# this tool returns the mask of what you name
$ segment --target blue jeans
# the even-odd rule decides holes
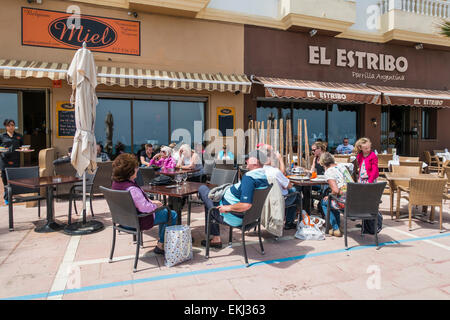
[[[333,230],[337,230],[339,229],[340,221],[340,211],[332,208],[331,206],[330,211],[331,215],[330,216],[330,224]],[[321,203],[323,211],[326,217],[327,213],[328,201],[322,200]]]
[[[169,210],[166,209],[156,212],[154,222],[155,225],[158,224],[159,230],[159,242],[164,244],[165,227],[166,229],[167,223],[162,223],[168,221],[168,211]],[[175,225],[177,221],[177,212],[173,210],[171,210],[172,224],[170,225]]]
[[[300,200],[298,195],[289,195],[297,191],[295,187],[291,187],[293,188],[288,189],[288,193],[285,197],[285,205],[286,207],[294,204],[295,202],[298,206]],[[297,208],[298,207],[294,206],[286,209],[286,224],[294,222]]]

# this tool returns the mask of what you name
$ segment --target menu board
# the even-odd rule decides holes
[[[56,108],[57,138],[73,138],[76,130],[74,106],[68,101],[59,101]]]

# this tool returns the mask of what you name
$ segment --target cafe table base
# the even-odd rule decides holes
[[[62,230],[65,226],[64,224],[59,224],[54,221],[51,222],[39,227],[36,227],[34,231],[38,233],[47,233],[54,232]]]
[[[70,235],[84,235],[94,233],[100,231],[104,229],[104,225],[100,222],[95,220],[91,220],[84,223],[82,221],[74,223],[67,225],[64,229],[64,233]]]
[[[54,221],[54,215],[53,190],[53,186],[47,186],[46,191],[47,189],[46,207],[47,205],[47,221],[45,225],[38,227],[35,228],[35,232],[40,233],[47,233],[54,232],[62,230],[65,226],[64,224],[59,224]]]

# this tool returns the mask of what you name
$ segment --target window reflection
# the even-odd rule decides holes
[[[171,102],[170,105],[171,130],[172,132],[177,129],[184,129],[188,130],[191,136],[191,146],[194,142],[199,143],[202,143],[202,138],[204,126],[204,102]],[[194,137],[194,122],[199,121],[201,122],[201,132]],[[173,142],[179,142],[178,140]],[[196,141],[193,139],[196,138]]]
[[[349,138],[349,144],[353,145],[356,141],[357,137],[356,127],[357,121],[357,113],[356,108],[352,106],[347,106],[334,104],[329,107],[328,116],[328,146],[330,151],[335,148],[342,143],[344,138]]]
[[[130,100],[110,99],[105,99],[103,98],[99,100],[96,110],[95,134],[97,142],[102,143],[107,152],[110,145],[110,137],[106,136],[112,133],[112,141],[113,153],[115,153],[115,147],[118,142],[120,142],[125,145],[125,152],[131,152],[131,132],[130,128],[131,120]]]
[[[134,152],[140,149],[142,144],[149,143],[159,145],[168,145],[168,109],[169,101],[133,100],[133,148]]]
[[[2,130],[4,131],[3,123],[5,119],[14,119],[17,128],[19,124],[18,119],[18,94],[14,93],[0,92],[0,125]]]
[[[311,105],[311,106],[299,104],[295,104],[293,112],[294,122],[293,120],[294,135],[297,136],[298,128],[298,119],[302,119],[302,140],[304,145],[305,141],[305,132],[304,119],[306,119],[307,124],[308,142],[310,147],[317,139],[327,140],[326,139],[325,123],[326,111],[325,107]],[[303,144],[303,149],[305,151]],[[297,144],[297,141],[294,143]]]

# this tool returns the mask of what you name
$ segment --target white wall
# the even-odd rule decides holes
[[[227,11],[230,11],[245,15],[255,15],[262,16],[270,18],[278,18],[278,4],[279,0],[211,0],[207,7],[209,8]]]

